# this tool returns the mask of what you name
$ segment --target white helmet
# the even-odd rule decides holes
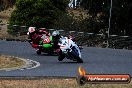
[[[57,31],[53,31],[52,36],[55,36],[60,35],[59,31],[55,30]]]
[[[31,33],[35,31],[35,27],[29,27],[28,32]]]

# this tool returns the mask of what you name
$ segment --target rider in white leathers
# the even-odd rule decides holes
[[[75,42],[73,42],[71,38],[67,37],[60,36],[59,30],[58,32],[57,30],[53,32],[52,35],[53,39],[54,47],[58,53],[59,57],[58,58],[59,61],[62,61],[65,57],[63,53],[61,52],[65,49],[62,49],[61,46],[61,44],[64,44],[61,42],[66,42],[66,44],[71,44],[66,46],[68,47],[64,47],[66,48],[71,48],[69,47],[70,45],[75,46],[75,47],[78,51],[80,59],[81,58],[81,54],[79,49],[77,45],[76,46]],[[61,50],[59,49],[61,48]],[[65,39],[65,40],[64,41],[64,39]]]
[[[75,43],[76,42],[74,42],[70,39],[67,37],[61,37],[60,40],[59,44],[62,51],[62,52],[66,50],[67,49],[71,49],[71,46],[74,46],[77,50],[79,54],[80,59],[81,58],[81,54],[79,48]]]

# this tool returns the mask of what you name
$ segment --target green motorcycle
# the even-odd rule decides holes
[[[39,42],[39,47],[36,51],[36,52],[39,56],[43,51],[43,53],[47,53],[51,55],[54,54],[54,50],[52,40],[53,42],[52,36],[44,36],[40,37],[43,39]]]

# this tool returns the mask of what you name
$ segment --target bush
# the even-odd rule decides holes
[[[78,31],[82,32],[80,31],[88,32],[99,33],[101,29],[105,29],[104,26],[105,28],[104,24],[104,20],[103,22],[102,16],[94,18],[89,16],[90,17],[84,18],[82,14],[79,14],[79,16],[74,15],[76,14],[71,13],[69,14],[64,14],[64,15],[59,17],[59,18],[54,26],[54,28],[58,29],[62,29],[68,31],[72,31],[70,30],[74,31]]]
[[[51,28],[54,23],[55,23],[59,16],[59,15],[63,15],[61,14],[65,13],[65,8],[63,11],[52,2],[49,0],[17,0],[15,6],[16,4],[16,9],[13,11],[9,20],[9,24],[12,25],[16,24],[17,25],[24,26],[22,25],[29,26],[33,26],[38,28],[43,27],[47,28]],[[11,30],[13,29],[8,29]],[[67,0],[63,0],[65,1]]]

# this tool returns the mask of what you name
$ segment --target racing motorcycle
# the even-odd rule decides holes
[[[36,52],[39,56],[41,53],[42,52],[50,54],[54,54],[54,51],[52,41],[52,36],[49,35],[47,31],[46,33],[46,31],[42,29],[34,31],[36,30],[32,27],[29,27],[29,29],[27,33],[28,37],[28,41],[35,50],[36,48]]]
[[[50,55],[55,53],[54,50],[52,40],[52,36],[42,36],[41,38],[43,39],[39,42],[39,46],[36,50],[36,52],[39,56],[41,53],[42,52],[46,53],[50,54]]]
[[[51,55],[55,53],[53,46],[52,40],[52,36],[46,36],[45,35],[41,36],[41,38],[39,39],[39,43],[38,44],[34,44],[32,40],[30,39],[28,39],[28,41],[35,50],[36,48],[36,52],[39,56],[43,51],[43,53],[47,53]],[[37,40],[37,37],[36,38]]]
[[[71,35],[67,36],[75,43],[78,44],[75,42],[75,38]],[[80,53],[82,49],[83,51],[83,46],[79,45],[78,46],[80,50]]]
[[[61,61],[65,58],[75,61],[77,61],[77,63],[83,63],[83,59],[82,61],[80,50],[78,46],[70,39],[66,37],[64,37],[60,39],[59,42],[60,49],[60,53],[58,57],[58,60]]]

